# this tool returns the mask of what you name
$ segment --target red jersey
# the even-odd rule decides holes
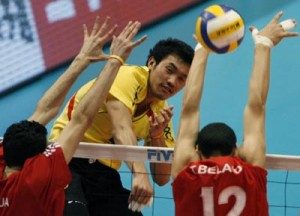
[[[225,157],[215,157],[205,160],[196,162],[192,162],[183,170],[177,176],[172,184],[176,216],[224,216],[228,215],[237,216],[247,216],[251,215],[260,216],[268,216],[268,212],[267,191],[266,187],[267,181],[267,170],[244,162],[240,159],[236,157],[223,156]]]
[[[59,216],[63,214],[65,198],[64,189],[71,180],[71,175],[60,146],[56,144],[50,144],[44,152],[32,158],[26,160],[25,164],[21,170],[10,175],[7,179],[3,179],[1,171],[0,180],[0,216],[16,216],[20,215],[25,216],[41,215],[46,216]],[[3,156],[3,151],[1,146],[0,148],[0,171],[4,169]]]

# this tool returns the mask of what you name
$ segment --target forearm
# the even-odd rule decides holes
[[[250,103],[253,103],[253,105],[258,106],[264,106],[266,102],[268,93],[270,76],[270,56],[271,48],[268,47],[260,44],[256,44],[255,47],[254,65],[249,87],[250,89]]]
[[[72,85],[78,77],[90,63],[86,56],[80,54],[75,58],[69,67],[57,80],[44,95],[38,103],[35,111],[29,120],[33,120],[37,121],[42,124],[45,125],[57,115],[64,101],[66,96],[70,89]]]
[[[87,117],[91,120],[93,119],[102,103],[104,102],[106,97],[116,76],[121,65],[119,61],[115,59],[109,59],[105,66],[88,92],[82,100],[78,106],[76,110],[79,113],[81,113],[81,115],[76,115],[79,117]],[[93,97],[93,100],[88,99]]]
[[[67,163],[70,161],[84,133],[87,129],[97,113],[98,109],[104,101],[118,71],[120,66],[120,62],[112,59],[109,59],[102,71],[99,75],[90,89],[86,94],[78,105],[71,120],[64,129],[58,138],[58,142],[63,144],[62,146]],[[74,133],[70,131],[77,131]]]
[[[117,125],[117,128],[113,129],[113,137],[114,141],[116,144],[127,145],[136,145],[137,141],[136,137],[132,129],[132,126],[120,126],[123,124],[119,122],[120,124]],[[147,170],[146,167],[143,162],[137,161],[124,161],[128,167],[132,172],[134,175],[134,176],[142,174],[147,174]]]
[[[162,186],[168,183],[170,178],[171,170],[171,164],[167,163],[151,163],[150,166],[151,174],[154,181],[156,183],[161,186]],[[154,139],[153,138],[148,140],[147,141],[146,145],[149,146],[163,147],[167,147],[166,143],[165,142],[164,136]]]
[[[179,125],[177,140],[174,151],[174,159],[172,167],[171,173],[174,179],[180,171],[194,158],[196,153],[195,148],[195,142],[199,128],[200,118],[200,113],[199,108],[201,100],[204,83],[204,79],[209,52],[203,48],[199,48],[195,53],[188,77],[185,90]]]
[[[186,89],[184,93],[182,109],[182,114],[185,113],[189,113],[187,112],[198,110],[199,106],[199,104],[194,102],[196,101],[200,101],[202,94],[204,82],[204,79],[209,52],[203,48],[201,48],[195,52],[195,55],[191,66],[186,85]]]

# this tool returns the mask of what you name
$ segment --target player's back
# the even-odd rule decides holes
[[[176,216],[186,215],[191,216],[209,216],[242,215],[247,216],[251,215],[260,216],[268,216],[268,205],[266,196],[266,181],[267,171],[259,167],[253,166],[242,161],[236,157],[214,157],[206,160],[190,163],[183,171],[178,174],[173,183],[173,192],[176,210]]]
[[[62,215],[64,207],[65,196],[64,189],[71,179],[71,175],[63,154],[62,149],[57,143],[51,143],[43,153],[27,159],[22,169],[13,173],[7,178],[0,174],[0,216],[17,216],[21,215],[23,216],[44,215],[42,216]],[[0,146],[0,171],[4,171],[5,165],[3,155],[3,148]]]

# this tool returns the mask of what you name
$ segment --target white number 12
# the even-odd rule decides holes
[[[218,204],[220,205],[228,203],[230,195],[231,196],[235,196],[236,200],[235,204],[227,215],[228,216],[239,216],[242,212],[245,206],[246,202],[246,194],[244,190],[240,187],[236,186],[230,186],[228,187],[223,189],[220,193],[218,199]],[[201,191],[201,195],[203,202],[203,210],[204,216],[214,216],[214,198],[213,187],[202,187]]]

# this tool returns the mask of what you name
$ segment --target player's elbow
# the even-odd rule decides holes
[[[249,109],[254,112],[257,113],[261,113],[265,111],[265,101],[260,97],[250,97],[247,105],[248,109]]]
[[[82,127],[86,127],[88,126],[92,123],[93,119],[93,116],[87,115],[77,112],[76,115],[73,115],[72,120],[76,122],[78,123],[76,124],[80,124]]]
[[[154,177],[154,179],[153,179],[156,184],[160,186],[164,186],[165,185],[169,182],[170,178],[170,175],[162,175],[160,176]]]
[[[130,145],[134,145],[136,142],[135,134],[133,133],[132,128],[126,125],[123,125],[121,124],[116,127],[113,127],[112,130],[112,136],[115,142],[115,143],[122,144]]]

